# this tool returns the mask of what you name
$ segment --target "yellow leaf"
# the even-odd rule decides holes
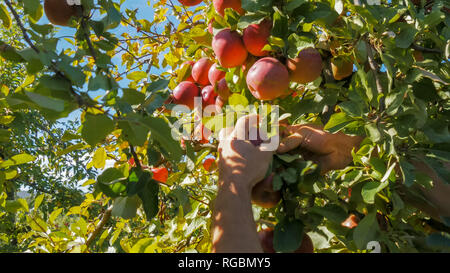
[[[98,149],[97,149],[93,157],[93,166],[98,169],[102,169],[105,167],[106,159],[106,152],[104,148],[102,147]]]

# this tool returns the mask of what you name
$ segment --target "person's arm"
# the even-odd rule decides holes
[[[219,154],[219,162],[218,160],[219,174],[218,193],[214,204],[213,213],[212,238],[212,252],[262,252],[253,216],[251,201],[251,191],[254,185],[263,179],[267,171],[274,152],[267,151],[263,151],[258,147],[254,146],[250,141],[242,139],[242,136],[248,137],[248,128],[255,126],[254,121],[249,115],[238,120],[235,127],[222,130],[219,137],[220,143],[218,148]]]

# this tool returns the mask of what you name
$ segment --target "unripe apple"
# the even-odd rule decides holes
[[[333,58],[331,61],[331,65],[333,76],[335,80],[341,80],[351,75],[353,71],[353,64],[350,60],[346,60],[337,58]]]
[[[216,99],[217,95],[214,90],[214,89],[212,85],[208,85],[204,87],[201,92],[202,98],[202,102],[204,107],[208,105],[215,104]]]
[[[289,86],[289,74],[287,68],[280,62],[276,59],[271,57],[266,57],[257,61],[250,69],[247,75],[246,80],[249,89],[255,98],[262,100],[272,100],[281,96],[286,92]]]
[[[243,9],[241,4],[241,0],[213,0],[213,5],[217,13],[218,13],[222,16],[224,16],[226,7],[227,8],[231,8],[233,9],[241,15],[245,14],[245,10]]]
[[[290,79],[295,82],[303,84],[314,81],[321,75],[322,69],[322,59],[320,53],[314,48],[311,47],[301,50],[296,58],[287,60],[286,64],[290,72]]]
[[[201,85],[204,86],[209,84],[208,74],[209,70],[213,64],[213,62],[206,57],[203,57],[194,64],[192,70],[192,76],[195,81],[196,82]]]
[[[199,4],[203,1],[201,0],[178,0],[182,5],[187,6],[194,6]]]
[[[255,56],[266,56],[270,53],[267,51],[262,50],[267,43],[268,45],[268,39],[271,33],[272,25],[272,20],[265,19],[259,24],[252,24],[247,27],[243,32],[243,41],[248,52]]]
[[[228,29],[224,29],[215,35],[212,42],[212,47],[215,54],[221,66],[225,68],[230,68],[242,65],[246,61],[248,54],[241,37],[238,32]]]
[[[194,97],[198,96],[199,94],[199,89],[194,83],[187,81],[182,81],[173,91],[173,97],[176,104],[181,104],[185,105],[191,109],[195,108],[194,107]]]
[[[44,0],[44,9],[46,16],[51,23],[55,25],[66,26],[68,25],[71,17],[75,17],[79,15],[79,10],[80,6],[74,5],[69,5],[66,0]]]
[[[217,69],[217,64],[214,63],[211,67],[208,73],[208,74],[209,81],[213,87],[218,81],[219,81],[225,77],[226,73],[227,72]]]

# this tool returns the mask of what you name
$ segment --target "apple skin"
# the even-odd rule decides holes
[[[354,214],[350,214],[348,218],[341,223],[341,226],[351,229],[357,227],[360,219]]]
[[[68,26],[71,17],[74,17],[78,15],[78,10],[79,6],[75,5],[71,5],[67,4],[66,0],[45,0],[44,5],[44,9],[46,16],[51,23],[55,25]]]
[[[253,64],[253,65],[249,70],[246,79],[247,84],[249,89],[255,98],[262,100],[272,100],[281,96],[286,93],[289,86],[289,74],[287,68],[280,62],[276,59],[271,57],[264,57]]]
[[[190,65],[191,66],[190,70],[189,75],[184,81],[188,81],[196,83],[195,82],[195,81],[193,77],[192,76],[192,69],[195,63],[194,61],[187,61],[182,64],[182,67],[186,65]]]
[[[261,57],[262,56],[268,56],[270,52],[262,50],[264,46],[268,43],[268,39],[271,33],[272,25],[272,20],[265,19],[259,24],[252,24],[247,27],[243,32],[243,41],[246,48],[248,52],[255,56]]]
[[[194,97],[198,96],[200,91],[198,87],[194,83],[187,81],[183,81],[173,90],[173,94],[174,102],[177,104],[182,104],[187,106],[191,109],[195,108],[194,107]]]
[[[213,0],[213,5],[217,13],[218,13],[222,16],[224,16],[226,7],[227,8],[231,8],[233,9],[241,15],[245,15],[245,11],[242,7],[241,0]]]
[[[194,64],[192,70],[192,76],[196,83],[201,84],[199,85],[205,86],[209,84],[208,74],[209,70],[213,64],[213,62],[206,57],[203,57]]]
[[[225,77],[226,73],[227,72],[217,69],[217,64],[214,63],[211,67],[208,73],[208,74],[209,81],[213,87],[218,81],[219,81]]]
[[[213,18],[209,21],[208,26],[208,32],[211,34],[213,34],[213,22],[216,20]]]
[[[215,104],[216,99],[217,95],[214,90],[214,89],[212,85],[208,85],[204,87],[201,92],[202,98],[203,107],[213,104]]]
[[[255,185],[252,190],[251,197],[252,203],[261,207],[266,208],[273,208],[278,204],[281,199],[281,195],[280,191],[274,191],[272,183],[273,183],[273,178],[275,174],[271,173],[269,176]]]
[[[346,60],[342,60],[332,59],[331,62],[331,66],[334,79],[339,81],[348,77],[353,73],[353,63],[350,61]]]
[[[273,228],[267,228],[258,232],[258,236],[264,253],[274,253],[276,252],[273,246],[274,231]],[[310,237],[305,233],[304,233],[302,241],[300,247],[292,253],[314,253],[314,248],[313,243]]]
[[[228,85],[225,78],[223,78],[216,84],[215,89],[215,90],[219,97],[220,96],[222,100],[227,101],[231,93],[230,88],[229,90]]]
[[[247,59],[248,53],[242,40],[242,38],[238,32],[228,29],[224,29],[215,35],[212,41],[212,48],[221,66],[225,68],[231,68],[242,65]]]
[[[296,58],[287,60],[286,65],[290,72],[290,80],[301,84],[305,84],[315,80],[321,75],[322,69],[322,59],[320,53],[314,48],[311,47],[301,50]]]
[[[187,6],[195,6],[201,3],[204,0],[178,0],[182,5]]]

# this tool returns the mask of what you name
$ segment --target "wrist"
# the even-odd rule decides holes
[[[219,189],[219,193],[223,194],[224,193],[228,193],[240,196],[246,198],[250,198],[251,194],[251,187],[248,180],[247,182],[245,178],[243,175],[238,174],[234,174],[230,173],[232,174],[223,174],[219,176],[219,184],[218,182]]]

